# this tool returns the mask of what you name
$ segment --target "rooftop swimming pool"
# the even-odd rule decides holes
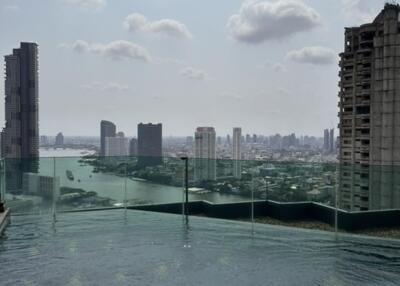
[[[129,210],[109,210],[60,214],[55,225],[48,215],[12,215],[12,222],[0,241],[0,285],[166,285],[327,285],[400,285],[400,242],[341,234],[336,242],[332,233],[256,224],[254,229],[250,223],[195,217],[190,217],[188,226],[181,216]]]

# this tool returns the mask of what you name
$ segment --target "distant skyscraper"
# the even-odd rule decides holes
[[[45,146],[49,144],[49,140],[47,136],[42,135],[41,137],[40,135],[40,145],[41,145]]]
[[[340,54],[340,68],[339,117],[340,139],[338,143],[339,175],[339,207],[350,210],[394,209],[400,207],[400,103],[400,81],[399,77],[400,59],[399,47],[400,31],[399,26],[400,6],[393,4],[385,4],[384,8],[372,23],[364,24],[358,27],[346,28],[344,38],[344,52]]]
[[[216,141],[216,135],[215,131],[213,127],[197,127],[195,134],[195,150],[194,154],[195,158],[194,173],[195,181],[198,182],[210,180],[216,180],[216,147],[215,149]]]
[[[336,153],[335,152],[335,144],[334,129],[330,129],[329,136],[329,152],[332,154]]]
[[[330,136],[329,129],[325,129],[324,132],[324,143],[323,150],[326,152],[328,152],[330,148],[329,149],[330,141]]]
[[[251,143],[251,138],[250,134],[246,134],[246,143]]]
[[[156,124],[151,123],[147,124],[140,123],[138,126],[138,148],[139,164],[147,166],[162,164],[162,123]]]
[[[233,129],[233,149],[232,147],[233,154],[232,159],[233,157],[233,173],[234,177],[241,179],[241,139],[242,137],[241,132],[241,128],[237,127]]]
[[[138,152],[138,140],[136,138],[132,138],[130,141],[130,148],[129,148],[130,150],[129,155],[132,156],[137,156]]]
[[[101,131],[100,132],[100,156],[105,156],[105,138],[108,137],[115,137],[116,135],[116,128],[115,124],[109,121],[102,120],[100,124]]]
[[[128,138],[120,136],[115,136],[117,137],[106,137],[105,140],[105,156],[128,156],[129,154],[129,143]]]
[[[8,189],[22,189],[22,172],[37,172],[38,168],[39,146],[39,133],[38,112],[39,108],[38,99],[38,90],[39,86],[38,71],[38,48],[36,43],[28,43],[22,42],[19,49],[14,49],[12,55],[5,56],[5,127],[3,131],[2,153],[4,157],[20,159],[20,158],[29,159],[20,161],[16,160],[12,163],[7,164],[11,169],[6,170],[7,184]]]
[[[253,143],[257,143],[257,135],[255,134],[253,134]]]
[[[63,146],[64,144],[64,137],[62,133],[61,132],[57,134],[55,140],[55,146]]]
[[[228,134],[226,138],[226,142],[228,146],[229,145],[231,144],[231,138],[229,134]]]

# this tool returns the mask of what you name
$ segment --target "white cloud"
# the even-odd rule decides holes
[[[106,0],[62,0],[66,3],[79,6],[85,8],[100,8],[106,5]]]
[[[151,22],[143,15],[138,13],[134,13],[127,16],[124,21],[123,25],[128,31],[135,32],[139,31],[144,32],[154,33],[178,38],[192,38],[192,35],[184,24],[177,21],[173,19],[163,19]]]
[[[205,71],[193,68],[194,67],[186,67],[180,70],[180,75],[187,78],[195,80],[206,80],[208,77],[207,73]]]
[[[305,63],[317,65],[326,65],[334,63],[338,60],[336,53],[332,50],[328,48],[317,46],[312,47],[305,47],[299,50],[291,51],[287,53],[286,58],[288,60],[299,63]]]
[[[115,82],[102,83],[102,82],[95,81],[81,86],[84,89],[92,91],[109,92],[122,92],[127,91],[130,89],[128,85],[123,84]]]
[[[78,40],[70,46],[74,51],[82,53],[88,52],[93,53],[100,54],[106,57],[110,58],[114,60],[122,60],[126,59],[141,60],[148,62],[151,60],[151,57],[147,50],[139,45],[134,43],[122,40],[115,41],[105,44],[97,44],[99,43],[91,44],[82,40]],[[63,43],[62,46],[66,46]]]
[[[90,49],[90,45],[85,41],[81,40],[77,40],[76,42],[72,44],[72,48],[74,51],[83,53],[84,52],[88,52]],[[65,44],[62,45],[66,46]]]
[[[374,12],[372,8],[371,7],[371,0],[342,0],[344,14],[347,19],[347,20],[351,22],[351,24],[356,24],[370,22],[374,19]]]
[[[282,39],[297,33],[310,30],[320,25],[321,21],[319,14],[312,8],[298,0],[256,1],[245,1],[242,5],[238,13],[231,16],[227,24],[231,36],[238,41],[255,44],[274,39]]]

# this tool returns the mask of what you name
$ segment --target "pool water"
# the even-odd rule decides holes
[[[336,242],[332,233],[256,224],[252,233],[252,225],[248,223],[195,217],[190,217],[188,227],[181,216],[128,210],[101,211],[60,214],[54,225],[48,215],[24,215],[12,217],[12,223],[0,241],[0,285],[166,285],[324,285],[328,286],[357,285],[400,285],[400,242],[388,240],[342,235]]]

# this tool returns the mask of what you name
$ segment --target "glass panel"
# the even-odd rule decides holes
[[[14,213],[46,213],[52,211],[53,191],[54,184],[57,184],[53,177],[54,165],[54,158],[23,159],[11,159],[7,158],[5,161],[5,199],[7,206],[11,208]]]
[[[0,159],[0,203],[4,203],[5,201],[5,174],[4,159]]]
[[[390,238],[399,238],[398,231],[398,211],[400,208],[400,167],[395,165],[371,165],[370,160],[366,160],[361,157],[360,163],[352,164],[340,164],[338,174],[338,191],[337,195],[338,213],[338,227],[347,231],[357,233]]]
[[[153,204],[179,203],[179,208],[182,201],[182,186],[184,162],[181,158],[171,157],[128,157],[127,164],[127,190],[128,206],[146,205]]]
[[[95,209],[119,207],[123,207],[125,195],[125,163],[126,159],[123,157],[99,157],[92,155],[81,157],[74,157],[56,158],[56,175],[60,181],[60,195],[57,205],[58,210],[70,210]]]

